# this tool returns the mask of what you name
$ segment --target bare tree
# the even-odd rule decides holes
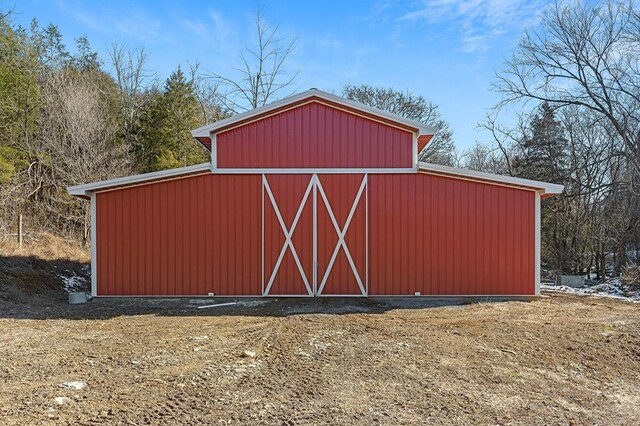
[[[46,107],[39,120],[41,132],[40,136],[43,150],[57,161],[52,166],[64,184],[73,184],[104,179],[127,173],[128,162],[122,144],[116,141],[118,126],[109,113],[109,105],[99,87],[89,75],[81,73],[58,72],[51,75],[43,85],[42,91]],[[109,163],[109,167],[103,166]]]
[[[470,148],[462,153],[460,164],[462,167],[478,171],[500,174],[508,174],[509,165],[502,153],[498,148],[494,148],[488,145],[477,142]]]
[[[527,132],[527,118],[521,114],[518,114],[516,125],[512,127],[506,126],[499,122],[496,112],[486,115],[485,120],[478,124],[478,128],[488,131],[492,138],[491,144],[496,147],[496,152],[502,156],[505,167],[504,173],[514,177],[515,175],[512,165],[513,163],[513,158],[515,154],[514,149]]]
[[[190,75],[194,93],[198,101],[202,118],[200,125],[204,125],[210,123],[229,117],[230,114],[220,102],[221,97],[219,83],[210,79],[202,75],[199,71],[200,64],[197,62],[190,66]]]
[[[116,138],[118,127],[117,122],[109,113],[109,104],[107,94],[103,92],[94,75],[90,73],[79,73],[72,71],[58,71],[50,74],[42,83],[41,88],[44,104],[44,108],[38,119],[40,154],[40,161],[29,168],[29,175],[38,167],[38,179],[32,192],[41,209],[67,222],[79,222],[84,224],[84,239],[88,238],[89,224],[89,214],[86,203],[81,203],[65,194],[64,188],[69,185],[105,179],[128,174],[130,163],[125,145]]]
[[[231,112],[237,113],[264,105],[273,100],[292,85],[300,70],[290,73],[285,68],[286,63],[295,48],[297,38],[286,39],[280,36],[278,26],[272,27],[264,19],[262,6],[258,5],[254,22],[256,39],[251,46],[245,46],[239,57],[240,65],[234,68],[239,73],[239,78],[227,77],[217,74],[211,76],[224,92],[219,101]]]
[[[150,100],[147,90],[155,84],[155,75],[145,69],[148,60],[148,56],[144,48],[130,49],[119,43],[113,43],[109,49],[109,55],[116,84],[118,88],[119,108],[121,123],[121,131],[123,139],[128,146],[134,146],[139,144],[138,135],[140,128],[138,124],[141,113]]]
[[[502,104],[523,100],[548,101],[553,107],[579,106],[595,113],[606,119],[623,142],[625,152],[635,170],[634,175],[637,179],[640,171],[640,21],[638,10],[633,0],[597,2],[559,0],[543,13],[539,29],[525,32],[516,51],[499,74],[494,88],[505,96]]]

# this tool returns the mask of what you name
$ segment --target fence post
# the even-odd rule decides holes
[[[23,244],[23,217],[20,213],[19,217],[18,226],[18,237],[19,247],[21,248]]]

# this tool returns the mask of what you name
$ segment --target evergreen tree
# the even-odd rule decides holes
[[[197,99],[194,92],[193,81],[187,79],[179,66],[166,81],[163,92],[157,92],[152,95],[153,99],[144,113],[141,120],[142,132],[142,143],[136,155],[140,166],[143,171],[147,172],[190,165],[205,162],[209,159],[205,151],[191,136],[190,130],[200,125],[201,116]]]
[[[561,123],[557,119],[554,111],[548,103],[543,102],[530,120],[530,134],[525,136],[519,141],[513,161],[512,168],[514,174],[521,177],[531,179],[556,183],[561,183],[567,174],[567,148],[568,142],[564,134],[564,130]]]

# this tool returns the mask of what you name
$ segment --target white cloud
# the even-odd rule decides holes
[[[161,24],[160,20],[143,13],[137,13],[127,16],[122,16],[114,17],[115,28],[121,33],[132,37],[142,41],[153,41],[158,39],[161,33]]]
[[[327,33],[324,35],[316,38],[315,41],[320,49],[328,49],[339,50],[343,48],[343,43],[335,34],[331,33]]]
[[[177,21],[180,26],[197,36],[205,45],[213,47],[219,51],[228,51],[233,48],[237,48],[237,34],[234,23],[218,12],[211,9],[200,19],[179,18]]]
[[[98,33],[129,37],[142,42],[150,43],[171,42],[170,38],[164,36],[166,28],[162,28],[162,21],[153,14],[145,11],[139,8],[129,8],[128,13],[121,13],[117,10],[98,5],[93,9],[87,8],[87,5],[82,2],[66,2],[60,1],[56,4],[63,12],[74,19],[86,28]]]
[[[207,36],[208,32],[207,28],[205,24],[201,22],[183,18],[178,20],[178,23],[184,28],[191,31],[200,37],[204,37]]]
[[[543,0],[422,0],[415,8],[402,16],[400,20],[409,21],[425,21],[429,24],[449,24],[451,30],[459,32],[460,36],[461,49],[466,52],[475,52],[488,50],[503,37],[517,35],[526,27],[535,24],[547,1]]]
[[[218,43],[225,46],[228,42],[230,37],[234,35],[234,30],[232,25],[228,19],[227,19],[219,13],[213,10],[209,10],[209,16],[213,23],[213,25],[210,29],[209,34],[213,36],[214,40]]]

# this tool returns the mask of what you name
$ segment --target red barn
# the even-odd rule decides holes
[[[435,132],[431,127],[314,89],[192,131],[193,135],[211,151],[211,163],[69,187],[70,194],[90,199],[92,220],[92,291],[95,296],[429,296],[531,296],[539,294],[540,198],[561,192],[563,186],[418,162],[418,157]]]

